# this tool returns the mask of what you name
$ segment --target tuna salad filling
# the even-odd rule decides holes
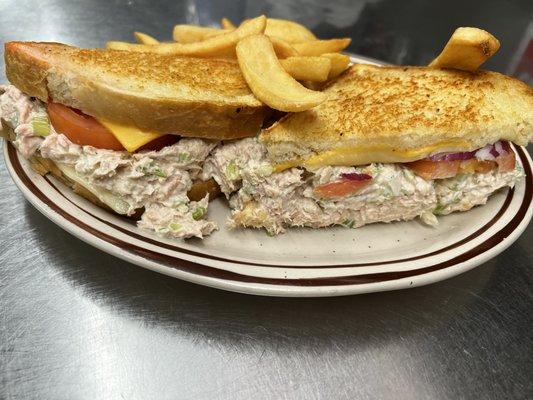
[[[337,225],[354,228],[370,223],[409,220],[419,217],[425,224],[434,225],[438,223],[436,216],[469,209],[476,205],[484,204],[492,193],[503,187],[511,186],[524,175],[514,164],[505,168],[494,168],[502,158],[495,154],[482,160],[462,154],[462,160],[453,160],[453,165],[447,165],[448,170],[455,170],[454,176],[448,171],[443,175],[451,177],[428,179],[437,172],[442,175],[443,165],[436,168],[432,165],[422,167],[397,164],[374,164],[358,167],[341,167],[329,166],[311,170],[300,168],[292,168],[275,173],[268,161],[265,147],[255,139],[246,139],[217,147],[205,161],[202,179],[214,178],[227,198],[233,211],[229,221],[230,228],[239,226],[265,228],[270,235],[284,232],[287,227],[304,226],[315,228]],[[436,159],[435,162],[451,161]]]
[[[143,210],[138,226],[144,229],[151,230],[163,235],[177,238],[202,237],[217,229],[216,223],[205,219],[208,206],[208,196],[198,202],[190,201],[186,194],[201,171],[203,162],[217,143],[199,139],[182,139],[174,144],[157,151],[141,151],[137,153],[100,149],[90,146],[81,146],[72,142],[64,135],[58,134],[48,120],[45,106],[41,101],[30,98],[13,86],[0,86],[0,114],[3,135],[10,135],[14,145],[25,158],[32,159],[39,157],[53,161],[64,177],[81,185],[117,213],[130,216]]]

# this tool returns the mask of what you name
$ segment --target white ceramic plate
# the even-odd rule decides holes
[[[492,196],[487,204],[464,213],[457,213],[439,218],[439,227],[433,228],[416,221],[369,225],[358,229],[334,228],[315,230],[305,228],[289,230],[286,234],[271,238],[260,230],[241,230],[229,231],[224,227],[229,211],[224,199],[217,199],[210,205],[209,218],[216,220],[221,229],[202,241],[195,239],[184,241],[165,239],[138,229],[132,221],[110,213],[81,198],[51,176],[43,177],[34,172],[27,161],[19,155],[13,146],[5,142],[4,153],[7,167],[13,179],[26,198],[49,219],[80,239],[106,252],[143,267],[178,278],[200,284],[243,293],[278,296],[332,296],[392,290],[424,285],[463,273],[497,255],[514,242],[527,226],[532,216],[533,175],[531,159],[524,148],[515,147],[519,162],[527,175],[514,188],[501,191]]]

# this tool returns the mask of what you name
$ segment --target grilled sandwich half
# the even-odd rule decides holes
[[[12,85],[0,87],[0,116],[2,123],[1,134],[13,143],[22,155],[30,160],[35,169],[42,174],[51,173],[89,200],[123,215],[140,217],[139,227],[177,238],[202,237],[216,229],[216,224],[206,219],[209,195],[213,198],[218,189],[214,181],[198,179],[204,160],[219,141],[257,135],[267,109],[249,90],[236,62],[225,60],[200,59],[99,49],[81,49],[57,43],[11,42],[5,44],[6,75]]]
[[[509,142],[524,146],[533,138],[533,89],[524,83],[498,73],[481,71],[471,72],[423,67],[382,67],[361,64],[353,66],[324,90],[329,100],[311,110],[288,115],[260,134],[258,140],[248,139],[216,149],[204,165],[205,177],[214,177],[228,197],[233,208],[231,226],[262,227],[273,233],[279,233],[292,226],[323,227],[333,225],[356,227],[370,223],[412,219],[418,217],[430,224],[437,223],[436,215],[465,210],[487,201],[488,196],[501,187],[511,186],[522,176]]]

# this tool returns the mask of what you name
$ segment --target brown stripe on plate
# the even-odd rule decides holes
[[[510,222],[490,238],[472,249],[452,259],[430,266],[414,270],[336,277],[329,277],[297,279],[264,278],[245,275],[223,270],[153,252],[134,245],[129,244],[95,229],[64,211],[44,195],[24,172],[13,147],[9,144],[8,151],[9,157],[16,172],[27,188],[41,201],[65,219],[90,233],[94,236],[130,253],[188,273],[219,279],[232,281],[275,285],[310,286],[324,286],[353,285],[388,281],[417,276],[453,266],[477,256],[498,244],[515,230],[526,214],[532,199],[532,171],[522,148],[517,148],[518,152],[523,164],[526,175],[526,189],[523,201],[517,213]]]
[[[501,207],[491,220],[473,233],[457,242],[432,252],[416,256],[394,260],[389,260],[381,262],[375,262],[352,264],[343,264],[307,265],[303,266],[293,265],[283,265],[253,262],[221,257],[198,252],[152,239],[121,227],[109,221],[103,219],[78,205],[62,193],[49,178],[45,176],[45,180],[65,199],[79,209],[104,224],[123,233],[128,236],[138,239],[165,249],[179,252],[198,257],[212,260],[256,266],[280,268],[288,268],[295,269],[299,268],[312,269],[318,268],[325,269],[360,267],[376,266],[387,265],[404,262],[414,261],[433,256],[450,250],[458,247],[476,238],[482,233],[491,227],[498,221],[508,208],[512,200],[514,193],[514,188],[509,189],[506,197]],[[121,217],[125,220],[129,221],[126,217]]]

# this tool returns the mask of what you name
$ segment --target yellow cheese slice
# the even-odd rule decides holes
[[[297,159],[281,163],[275,166],[275,172],[279,172],[292,167],[301,166],[311,169],[314,169],[326,166],[352,166],[363,165],[373,163],[395,163],[408,162],[418,160],[439,152],[465,151],[468,147],[468,142],[460,140],[447,141],[413,150],[405,150],[393,149],[383,146],[365,146],[343,147],[316,154],[306,159]]]
[[[155,139],[164,135],[164,134],[145,131],[133,126],[129,126],[120,124],[99,118],[98,121],[110,131],[128,152],[133,152],[142,146]]]

